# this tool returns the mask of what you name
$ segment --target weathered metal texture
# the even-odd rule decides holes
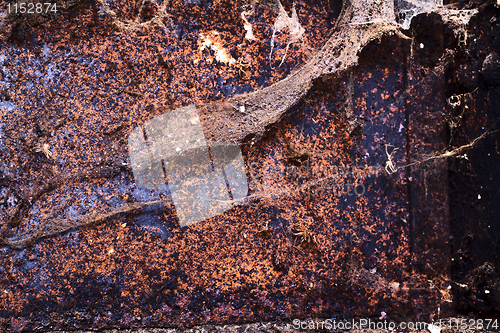
[[[352,133],[359,133],[360,139],[352,150],[355,160],[364,165],[379,165],[379,173],[374,177],[366,180],[367,195],[354,204],[355,214],[361,214],[357,224],[359,236],[354,243],[360,266],[372,281],[365,287],[374,288],[375,294],[369,298],[366,306],[376,311],[385,311],[380,306],[386,302],[401,302],[397,311],[399,316],[411,315],[411,309],[402,307],[408,300],[408,290],[411,282],[408,259],[411,254],[408,192],[404,163],[406,144],[406,118],[404,102],[405,89],[404,74],[404,62],[395,62],[390,59],[403,59],[410,43],[394,36],[383,40],[381,43],[371,43],[361,54],[359,67],[347,80],[347,104],[344,111],[350,118],[349,106],[352,102],[354,120],[359,118],[362,129],[354,128]],[[393,162],[394,170],[388,166],[389,161]],[[362,210],[370,211],[363,215]],[[352,90],[348,87],[352,83]]]
[[[436,152],[442,151],[447,147],[446,136],[447,125],[445,119],[446,101],[445,74],[441,67],[436,67],[438,60],[449,45],[445,45],[444,25],[440,17],[436,14],[419,16],[412,22],[415,33],[412,45],[412,53],[408,59],[409,65],[407,76],[408,87],[406,99],[410,124],[409,133],[409,163],[421,161],[423,156],[430,156]],[[441,274],[446,267],[449,255],[448,233],[447,172],[445,159],[437,159],[423,165],[416,165],[410,168],[411,181],[412,229],[416,257],[412,259],[416,271],[432,276]]]
[[[435,14],[417,16],[412,22],[411,30],[413,38],[410,52],[406,58],[408,69],[405,77],[408,86],[406,97],[406,105],[409,126],[407,160],[408,164],[417,163],[430,156],[447,149],[446,96],[446,86],[444,66],[445,52],[454,47],[455,38],[452,31],[447,30],[440,16]],[[420,164],[413,165],[408,169],[410,196],[410,205],[411,241],[412,247],[411,270],[414,275],[424,277],[436,285],[430,285],[425,279],[421,281],[422,286],[412,291],[413,305],[419,312],[427,308],[437,308],[442,300],[438,290],[447,290],[446,282],[449,278],[449,262],[450,256],[449,231],[447,160],[443,158],[436,158]]]
[[[455,305],[458,310],[465,312],[473,311],[483,316],[497,317],[500,310],[500,257],[499,253],[500,231],[499,217],[500,213],[499,196],[500,132],[493,132],[498,129],[500,114],[500,88],[498,80],[499,76],[500,63],[494,59],[500,52],[500,41],[499,8],[491,4],[482,9],[480,13],[472,22],[471,37],[465,49],[456,55],[460,65],[447,71],[448,82],[452,83],[448,88],[448,96],[455,96],[451,120],[459,125],[450,135],[450,141],[453,146],[461,146],[488,131],[492,133],[475,145],[475,149],[468,150],[466,158],[451,160],[449,165],[450,189],[450,215],[452,257],[451,262],[451,278],[459,283],[454,285]]]
[[[125,203],[155,201],[150,205],[105,218],[100,223],[47,237],[20,251],[5,247],[0,250],[0,325],[1,329],[85,328],[192,325],[320,316],[339,318],[365,317],[378,318],[383,310],[389,318],[429,320],[437,312],[448,275],[444,265],[449,255],[446,249],[447,226],[446,165],[437,161],[431,169],[437,178],[429,185],[425,167],[403,168],[425,154],[445,146],[438,125],[444,104],[433,104],[444,85],[439,69],[425,77],[418,71],[428,56],[410,54],[410,41],[394,36],[372,42],[360,55],[360,65],[347,75],[318,80],[305,98],[255,144],[241,146],[248,176],[250,198],[221,215],[180,229],[166,192],[137,189],[127,165],[127,137],[137,126],[178,106],[202,103],[255,89],[283,78],[310,53],[306,47],[291,46],[283,66],[279,67],[288,39],[284,39],[270,67],[268,60],[273,13],[261,6],[255,20],[256,43],[245,42],[239,9],[230,1],[196,5],[172,2],[169,8],[172,30],[113,32],[106,17],[101,15],[93,2],[83,3],[62,16],[68,18],[33,27],[22,21],[2,36],[2,66],[7,69],[0,87],[2,97],[2,173],[3,203],[1,229],[3,236],[13,230],[20,235],[39,224],[56,229],[59,216],[100,215]],[[325,2],[296,6],[311,46],[318,46],[337,11]],[[199,32],[220,31],[211,38],[220,40],[236,59],[251,63],[251,67],[233,67],[215,61],[215,53],[200,50]],[[48,142],[52,156],[37,152],[34,146]],[[383,169],[390,159],[397,170],[390,174]],[[417,145],[424,138],[433,146]],[[117,5],[120,15],[130,12]]]

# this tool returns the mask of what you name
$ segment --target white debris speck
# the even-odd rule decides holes
[[[212,31],[206,35],[200,32],[199,36],[202,41],[201,41],[199,50],[202,51],[207,48],[209,48],[215,52],[215,60],[221,63],[228,64],[230,65],[236,63],[236,60],[231,56],[226,48],[224,48],[221,42],[210,40],[212,39],[220,39],[218,31]]]
[[[247,14],[249,14],[245,11],[241,13],[241,17],[244,22],[244,28],[246,31],[246,33],[245,38],[250,41],[254,41],[257,40],[254,35],[251,23],[246,19],[245,15]]]
[[[486,293],[484,294],[489,294],[491,292],[488,290],[483,291]]]
[[[382,311],[380,316],[379,319],[380,320],[382,320],[386,318],[387,316],[387,314],[383,311]]]
[[[181,148],[177,147],[176,150],[176,152],[180,152],[183,150]]]
[[[424,48],[424,44],[423,43],[419,43],[421,44],[419,45],[422,50]]]
[[[481,195],[479,193],[478,195],[478,199],[481,199]]]
[[[393,282],[389,284],[389,287],[394,290],[399,290],[400,288],[400,283],[396,282]]]
[[[440,333],[441,329],[439,326],[436,326],[432,324],[429,324],[427,327],[428,330],[432,333]]]
[[[241,113],[245,113],[245,106],[241,105],[239,108],[239,110]]]
[[[400,124],[398,132],[401,133],[401,132],[404,127],[400,122]]]

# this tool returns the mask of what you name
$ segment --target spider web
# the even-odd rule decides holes
[[[395,16],[399,24],[403,29],[407,30],[410,28],[410,24],[413,17],[419,14],[432,12],[437,10],[439,6],[443,6],[443,0],[395,0],[394,3]]]
[[[365,24],[385,22],[388,23],[397,23],[404,29],[409,29],[412,18],[418,14],[436,11],[443,4],[443,0],[375,0],[371,1],[361,0],[354,0],[346,2],[344,8],[350,7],[350,18],[345,21],[351,24]]]

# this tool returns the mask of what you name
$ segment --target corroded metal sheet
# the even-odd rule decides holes
[[[413,53],[419,42],[394,35],[370,43],[359,55],[359,66],[339,76],[318,78],[307,95],[264,133],[263,138],[239,146],[205,141],[206,127],[198,123],[195,107],[267,86],[287,76],[319,46],[340,8],[326,1],[295,5],[305,33],[301,44],[290,36],[274,39],[272,56],[270,45],[276,13],[271,5],[239,8],[232,1],[196,2],[172,1],[168,7],[141,8],[142,18],[129,17],[138,3],[114,3],[115,17],[99,3],[81,2],[59,15],[67,20],[13,21],[3,31],[0,58],[3,74],[0,82],[2,203],[0,229],[5,246],[0,249],[0,328],[18,330],[191,325],[309,317],[379,318],[383,311],[389,318],[429,320],[445,312],[443,293],[447,290],[448,207],[445,163],[437,160],[430,173],[415,164],[424,155],[447,145],[440,129],[446,83],[441,72],[424,73],[421,69],[438,54]],[[179,205],[188,192],[221,204],[208,213],[203,209],[190,221],[191,208]],[[245,39],[250,16],[255,40]],[[187,124],[173,129],[169,115]],[[234,112],[246,112],[245,105],[238,105]],[[163,140],[170,135],[177,140]]]

